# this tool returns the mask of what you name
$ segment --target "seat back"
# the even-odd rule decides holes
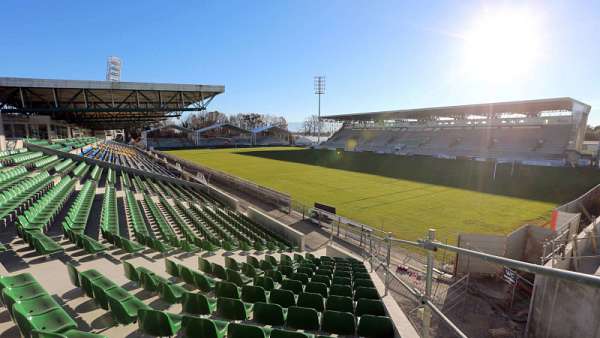
[[[265,332],[264,332],[263,328],[257,326],[237,323],[229,323],[227,330],[227,338],[265,338],[266,336]]]
[[[185,292],[183,296],[182,303],[182,311],[185,313],[197,315],[210,315],[211,311],[209,303],[207,297],[201,293]]]
[[[174,277],[178,277],[180,276],[180,272],[178,264],[168,259],[165,259],[165,264],[166,272],[170,275]]]
[[[362,316],[367,314],[371,315],[380,316],[385,316],[386,314],[384,305],[382,301],[377,299],[371,299],[359,298],[357,302],[356,311],[356,316]]]
[[[214,276],[223,280],[225,280],[227,279],[227,275],[226,271],[224,267],[218,264],[214,263],[212,263],[212,273]]]
[[[296,329],[304,330],[308,330],[319,331],[319,320],[317,311],[311,308],[307,308],[295,306],[289,307],[286,322],[286,326]]]
[[[199,270],[204,272],[208,274],[212,274],[213,272],[212,268],[212,264],[207,260],[201,257],[198,257],[198,266]]]
[[[261,302],[266,302],[266,295],[265,291],[262,287],[258,286],[246,285],[242,287],[241,298],[244,302],[252,303]]]
[[[305,290],[305,292],[317,293],[324,297],[328,297],[328,289],[326,284],[318,282],[310,282],[306,285]]]
[[[149,309],[139,309],[138,314],[139,326],[142,332],[154,336],[172,336],[176,334],[179,328],[176,324],[172,322],[171,318],[165,312],[157,310]]]
[[[235,271],[240,271],[240,266],[236,260],[230,257],[226,256],[225,259],[225,267],[231,269]]]
[[[229,298],[240,299],[240,296],[239,291],[236,285],[230,282],[222,281],[221,282],[217,282],[215,286],[216,296],[219,297],[225,297]]]
[[[275,289],[270,292],[269,299],[269,303],[273,303],[282,306],[283,308],[287,308],[296,304],[294,295],[292,291],[279,289]]]
[[[322,323],[322,327],[323,331],[340,335],[354,335],[356,330],[356,325],[355,318],[353,314],[348,312],[343,312],[337,311],[327,310],[323,312]]]
[[[201,337],[210,338],[219,338],[223,337],[223,334],[218,334],[221,332],[213,320],[206,318],[199,317],[193,316],[184,316],[182,320],[182,332],[184,337],[191,338]]]
[[[330,289],[329,292],[330,292],[330,296],[333,295],[349,297],[352,297],[353,293],[351,287],[347,285],[341,285],[333,284]]]
[[[253,319],[257,322],[264,325],[283,326],[285,320],[282,306],[278,304],[272,303],[260,302],[254,303],[253,314]]]
[[[124,273],[127,279],[134,282],[138,282],[140,281],[140,277],[138,272],[132,264],[126,261],[121,262],[123,263]]]
[[[324,297],[317,293],[302,292],[298,297],[297,302],[297,306],[316,309],[314,310],[321,312],[324,310],[324,303],[323,298]]]
[[[357,288],[353,299],[357,300],[361,298],[372,299],[380,299],[380,297],[378,293],[376,288],[361,287]]]
[[[67,268],[70,280],[73,285],[77,287],[81,287],[80,286],[79,274],[75,266],[70,263],[67,263]]]
[[[390,318],[388,317],[368,315],[361,316],[359,321],[357,334],[362,337],[383,338],[390,338],[395,337],[394,326]]]
[[[281,285],[281,289],[285,290],[289,290],[295,293],[295,294],[299,294],[304,291],[303,290],[303,286],[301,282],[297,280],[290,279],[287,279],[283,280]]]
[[[335,296],[329,296],[326,301],[326,309],[329,310],[337,311],[354,313],[353,301],[351,297]]]
[[[221,317],[230,320],[247,320],[247,315],[246,310],[244,304],[241,300],[237,299],[229,298],[225,297],[221,297],[217,299],[217,314]]]

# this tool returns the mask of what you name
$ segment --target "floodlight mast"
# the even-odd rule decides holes
[[[318,118],[317,122],[318,132],[318,137],[317,144],[320,144],[321,124],[320,116],[321,114],[321,97],[325,92],[325,76],[319,75],[321,76],[315,76],[314,79],[314,90],[315,94],[318,96]]]

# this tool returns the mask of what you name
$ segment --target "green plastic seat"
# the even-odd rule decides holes
[[[355,318],[353,314],[348,312],[343,312],[337,311],[327,310],[323,312],[322,321],[322,330],[327,332],[336,334],[341,335],[354,335],[356,330],[356,322]]]
[[[357,289],[359,287],[364,287],[375,288],[375,286],[371,279],[355,279],[353,283],[354,290],[355,289]]]
[[[149,309],[150,307],[142,302],[142,301],[135,297],[131,297],[123,301],[121,301],[109,295],[108,296],[109,304],[109,308],[114,319],[117,323],[125,325],[135,322],[137,319],[138,310],[143,309]]]
[[[15,308],[14,314],[17,325],[22,334],[26,337],[30,337],[33,330],[39,330],[51,332],[61,332],[77,328],[77,323],[61,308],[55,308],[40,315],[34,316],[29,316],[28,314],[19,312],[19,310]]]
[[[244,261],[241,265],[241,270],[242,272],[245,276],[253,278],[264,275],[264,272],[245,262]]]
[[[296,305],[296,302],[293,291],[279,289],[275,289],[270,292],[269,297],[269,303],[277,304],[285,308]]]
[[[352,280],[351,278],[339,277],[333,277],[332,282],[332,284],[339,285],[346,285],[351,286],[352,284]]]
[[[359,298],[357,302],[356,309],[356,316],[370,315],[379,316],[385,316],[386,314],[385,307],[382,301],[377,299],[371,299]]]
[[[257,322],[264,325],[283,326],[285,322],[285,317],[283,309],[280,305],[273,303],[258,302],[254,304],[253,311],[253,319]]]
[[[254,285],[263,287],[266,291],[270,291],[274,289],[275,289],[275,284],[272,278],[263,276],[259,276],[254,278]]]
[[[297,273],[293,273],[287,278],[294,280],[300,281],[303,285],[306,285],[308,283],[309,279],[308,275],[303,273],[299,273],[295,272]]]
[[[33,338],[109,338],[104,335],[81,331],[76,329],[71,329],[61,333],[56,333],[40,330],[33,330],[31,333]]]
[[[198,269],[203,272],[209,274],[213,275],[213,265],[207,260],[201,257],[198,257]]]
[[[206,318],[190,316],[183,316],[182,323],[182,329],[183,337],[190,338],[196,338],[200,337],[205,338],[222,338],[226,335],[228,323],[230,322],[217,320],[213,320]]]
[[[319,319],[318,312],[311,308],[306,308],[295,306],[290,306],[288,310],[286,321],[286,325],[291,328],[295,329],[315,331],[319,331]]]
[[[42,296],[25,300],[18,301],[12,305],[12,311],[18,311],[29,316],[36,316],[44,313],[56,308],[60,308],[60,306],[51,296],[47,295],[42,295]]]
[[[9,276],[0,276],[0,291],[7,287],[18,287],[27,285],[37,281],[30,273],[21,273],[21,274]]]
[[[306,274],[310,279],[314,273],[313,269],[310,268],[305,266],[301,266],[296,269],[296,273],[301,273]]]
[[[194,272],[193,270],[183,265],[179,265],[180,276],[186,284],[196,286],[196,282]]]
[[[228,282],[224,281],[220,281],[222,282],[217,282],[215,285],[215,293],[216,297],[225,297],[229,298],[240,299],[240,293],[238,288],[235,284]]]
[[[352,289],[351,287],[347,285],[342,285],[334,284],[330,287],[329,291],[329,295],[332,296],[333,295],[337,296],[352,297],[353,295]]]
[[[281,283],[283,280],[283,275],[280,271],[272,270],[268,270],[266,271],[265,272],[265,276],[268,277],[272,278],[274,282]]]
[[[353,278],[354,280],[359,279],[366,279],[370,280],[371,279],[370,274],[366,273],[362,273],[358,272],[353,274]]]
[[[193,278],[195,283],[195,286],[199,289],[204,292],[208,292],[212,291],[215,287],[216,282],[211,278],[203,274],[198,272],[193,274]]]
[[[266,338],[268,335],[263,328],[257,326],[237,323],[229,323],[227,331],[227,338]]]
[[[224,267],[218,264],[214,263],[212,263],[212,271],[214,272],[211,274],[217,278],[219,278],[222,280],[227,280],[227,275],[226,271]]]
[[[327,298],[325,308],[329,310],[344,312],[354,313],[353,301],[351,297],[335,296],[331,296]]]
[[[159,288],[161,297],[162,299],[171,304],[179,303],[182,299],[187,290],[181,286],[167,281],[168,282],[160,282]]]
[[[240,300],[231,298],[223,297],[217,298],[217,310],[216,312],[218,316],[228,320],[247,320],[249,313],[249,307]]]
[[[116,300],[121,301],[121,302],[133,297],[128,291],[118,286],[107,290],[100,288],[94,288],[94,299],[97,304],[102,308],[109,311],[109,299],[108,301],[109,296]]]
[[[357,334],[362,337],[377,338],[391,338],[395,337],[394,327],[390,317],[368,315],[364,315],[359,318],[358,329]]]
[[[301,307],[312,308],[321,313],[324,309],[324,301],[321,295],[317,293],[313,293],[303,292],[298,297],[297,302],[297,306]]]
[[[281,289],[285,290],[289,290],[293,292],[295,294],[299,294],[303,292],[303,285],[301,281],[290,279],[286,279],[282,281],[281,285]]]
[[[106,291],[118,287],[114,282],[104,277],[96,279],[95,279],[89,282],[89,287],[91,287],[92,293],[91,291],[92,297],[92,298],[96,298],[95,296],[98,292],[99,289]],[[87,282],[83,283],[81,283],[87,285]]]
[[[182,324],[182,316],[162,311],[150,309],[140,309],[138,313],[139,322],[138,320],[139,329],[144,333],[149,335],[162,337],[163,336],[175,336],[179,331]]]
[[[320,294],[325,298],[327,298],[328,294],[328,288],[326,284],[318,282],[314,282],[310,281],[312,282],[307,283],[304,291],[307,292],[316,293]]]
[[[180,277],[180,272],[179,265],[173,261],[168,259],[165,259],[165,266],[166,272],[170,275],[174,277]]]
[[[140,281],[143,289],[146,291],[151,292],[158,292],[159,290],[160,285],[158,280],[154,277],[154,273],[149,271],[142,270],[138,270],[139,272]]]
[[[227,256],[226,258],[225,256],[225,267],[232,270],[237,271],[241,271],[241,266],[236,260],[232,258]]]
[[[358,288],[357,288],[354,295],[354,299],[357,300],[361,298],[370,299],[379,299],[381,298],[378,293],[376,288],[360,287]]]
[[[265,291],[262,287],[258,286],[246,285],[242,287],[241,295],[241,299],[245,302],[250,303],[262,302],[266,302],[266,295]]]
[[[42,296],[47,295],[46,291],[39,283],[35,282],[23,286],[11,288],[4,288],[2,291],[2,297],[4,305],[9,309],[12,309],[12,305],[16,302],[35,298]]]
[[[182,298],[182,312],[193,315],[210,315],[215,311],[216,307],[216,301],[213,299],[209,299],[204,295],[200,293],[185,292]]]
[[[247,257],[246,255],[246,263],[250,264],[252,266],[257,269],[261,268],[260,267],[260,262],[256,257],[248,255]]]
[[[132,264],[126,261],[122,261],[123,266],[124,270],[124,275],[125,273],[126,278],[133,282],[138,283],[140,282],[140,277],[139,273]]]
[[[226,268],[226,280],[235,284],[240,287],[241,287],[252,282],[252,278],[247,277],[243,276],[237,271],[230,269]]]
[[[281,272],[281,274],[289,278],[291,278],[290,276],[294,274],[295,272],[294,268],[292,266],[286,265],[281,265],[277,267],[277,271]]]

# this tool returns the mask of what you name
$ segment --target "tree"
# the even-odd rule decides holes
[[[323,134],[324,130],[324,125],[323,121],[319,120],[318,116],[314,115],[310,115],[312,116],[307,117],[304,122],[303,125],[303,129],[302,131],[304,135],[316,135],[319,133],[319,129]]]

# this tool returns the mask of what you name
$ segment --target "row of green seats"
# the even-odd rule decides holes
[[[176,246],[179,244],[179,240],[176,234],[172,228],[168,223],[158,208],[158,207],[152,199],[148,194],[144,194],[144,201],[149,209],[153,219],[158,228],[159,232],[162,237],[162,240],[172,246]]]
[[[24,163],[44,156],[44,153],[40,152],[27,152],[19,154],[9,157],[8,159],[12,165],[12,163],[19,164]]]
[[[117,206],[116,189],[111,185],[106,185],[104,194],[103,199],[101,215],[100,224],[100,229],[103,236],[105,238],[109,237],[109,234],[119,235],[119,220]]]
[[[26,152],[29,151],[25,148],[20,148],[22,149],[10,150],[0,151],[0,160],[5,157],[6,157],[17,154]]]
[[[55,171],[62,173],[67,173],[71,171],[76,165],[72,159],[66,159],[55,165],[55,168],[54,166]]]
[[[26,337],[81,338],[106,338],[106,336],[91,333],[78,330],[78,325],[69,315],[37,281],[31,274],[27,273],[10,276],[0,276],[0,288],[3,302],[6,306],[12,319],[14,320],[22,336]]]
[[[74,176],[81,178],[83,178],[89,169],[89,165],[86,165],[88,164],[84,162],[80,162],[75,168],[73,171]]]
[[[63,178],[60,182],[45,194],[30,207],[23,214],[18,217],[17,228],[17,233],[40,254],[50,254],[62,251],[62,247],[56,242],[44,234],[44,229],[60,211],[74,189],[75,182],[75,178]]]
[[[167,200],[162,196],[160,196],[160,202],[166,211],[173,221],[175,225],[180,231],[183,235],[184,238],[180,240],[179,247],[187,252],[195,252],[200,250],[201,244],[202,239],[195,234],[179,214]]]
[[[3,170],[0,171],[0,185],[4,185],[8,182],[14,181],[15,179],[23,176],[27,174],[27,172],[28,172],[26,168],[21,166],[17,166],[15,167],[7,168]]]
[[[108,183],[113,185],[116,184],[116,173],[114,169],[110,167],[107,173],[107,181]]]
[[[216,213],[219,213],[228,221],[232,223],[238,224],[241,230],[254,233],[263,238],[267,238],[267,242],[274,242],[284,251],[290,251],[290,249],[284,240],[280,239],[277,235],[269,232],[264,229],[258,224],[252,221],[248,218],[242,214],[236,211],[230,209],[224,208],[218,208]],[[291,248],[295,251],[298,251],[298,248]]]
[[[181,201],[177,200],[175,202],[175,207],[187,217],[192,223],[196,229],[203,237],[201,247],[205,250],[213,252],[219,249],[219,244],[221,243],[220,236],[209,226],[203,221],[189,208],[183,205]]]
[[[138,320],[138,310],[143,309],[150,309],[150,307],[128,291],[115,283],[96,270],[92,269],[80,272],[74,265],[67,263],[67,267],[70,279],[73,285],[82,289],[88,297],[93,298],[96,303],[102,308],[111,312],[114,321],[125,326]]]
[[[92,204],[95,196],[95,181],[87,181],[82,187],[70,208],[62,224],[64,234],[71,242],[76,244],[80,248],[91,254],[94,254],[106,250],[105,246],[96,240],[84,234]]]
[[[103,171],[103,168],[97,165],[95,165],[91,173],[91,179],[97,181],[99,181]]]
[[[33,163],[33,167],[37,169],[39,169],[45,167],[54,162],[58,161],[58,156],[56,155],[51,155],[53,156],[49,156],[45,157],[42,159]]]
[[[43,193],[53,184],[53,177],[44,171],[32,177],[23,180],[6,191],[0,192],[0,220],[4,220],[8,216],[14,212],[16,214],[21,206],[27,206],[33,200],[38,197],[38,194]]]

